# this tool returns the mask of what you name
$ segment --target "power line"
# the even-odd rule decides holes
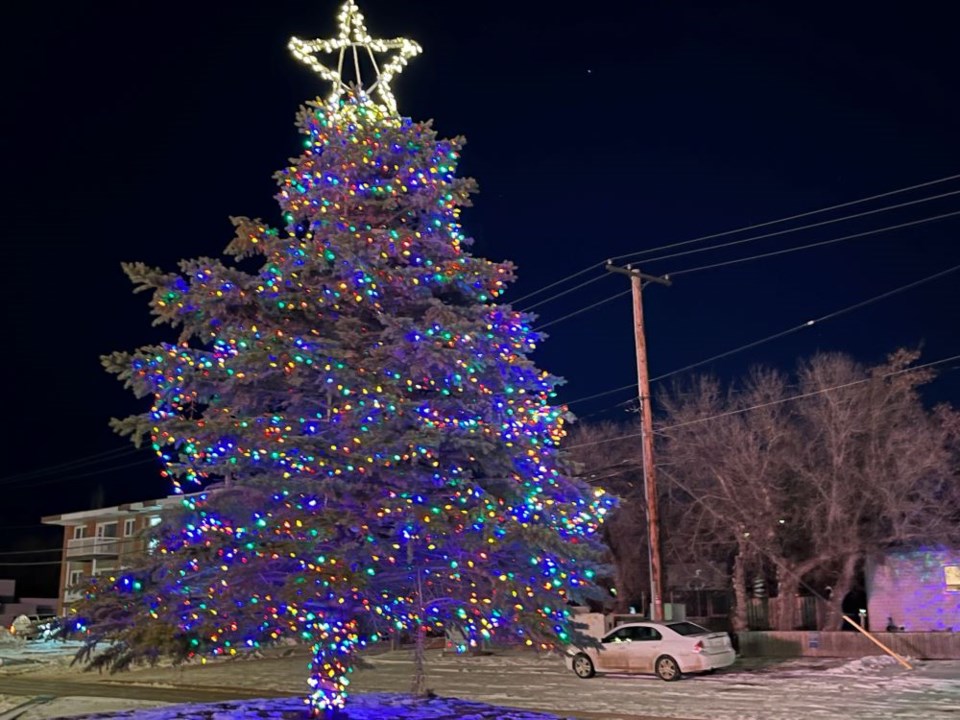
[[[0,551],[0,556],[36,554],[47,553],[61,553],[63,550],[62,546],[54,548],[30,550],[8,551]]]
[[[54,473],[72,469],[86,465],[111,461],[116,458],[135,453],[137,451],[130,447],[124,447],[109,450],[46,467],[14,474],[0,478],[0,484],[10,481],[29,478],[35,476]]]
[[[960,353],[947,358],[891,372],[814,391],[799,394],[782,399],[759,404],[745,408],[726,412],[717,415],[659,428],[658,433],[673,429],[746,412],[794,400],[813,396],[834,390],[843,389],[875,380],[881,379],[919,370],[960,359]]]
[[[878,301],[960,270],[960,264],[859,302],[805,322],[777,333],[765,337],[661,375],[651,379],[651,381],[661,380],[686,371],[757,346],[770,341],[829,320]]]
[[[0,566],[16,566],[27,567],[44,566],[61,565],[62,561],[56,561],[23,562],[12,562],[0,561]]]
[[[677,271],[667,274],[671,277],[714,268],[770,257],[827,245],[843,241],[935,221],[959,215],[960,211],[955,211],[886,227],[862,232],[831,239],[794,247],[716,263]]]
[[[643,263],[650,263],[698,253],[706,252],[756,241],[785,234],[822,226],[843,222],[862,217],[918,204],[960,194],[960,189],[938,195],[922,198],[841,217],[831,219],[787,229],[701,248],[696,248],[666,255],[645,259]]]
[[[35,523],[33,524],[11,525],[0,525],[0,532],[7,531],[26,529],[37,529],[47,527],[51,527],[45,525],[41,523]]]
[[[951,181],[960,178],[960,173],[941,178],[834,205],[785,217],[694,238],[617,256],[610,260],[621,261],[648,254],[667,250],[713,239],[753,230],[864,203],[883,198]],[[512,303],[518,303],[583,275],[595,269],[602,268],[609,260],[605,260],[586,267],[512,301]]]
[[[537,332],[545,328],[590,310],[618,298],[631,294],[632,290],[628,290],[617,293],[599,301],[551,321],[534,328],[534,331]]]
[[[659,434],[669,430],[705,422],[787,402],[857,385],[875,380],[915,371],[960,359],[960,354],[947,358],[863,379],[825,388],[743,408],[724,412],[719,414],[659,428],[655,431]],[[642,433],[633,433],[620,436],[566,446],[567,450],[621,440],[640,437]]]
[[[949,268],[829,313],[784,330],[759,339],[652,378],[651,382],[659,381],[709,363],[735,354],[785,336],[856,310],[878,301],[960,270],[960,264]],[[565,406],[628,390],[636,390],[636,384],[629,384],[620,387],[565,402]],[[632,399],[612,407],[631,403]]]
[[[103,475],[120,470],[138,466],[153,462],[155,458],[145,458],[134,462],[112,467],[104,468],[78,474],[32,482],[32,478],[26,478],[22,480],[12,480],[1,484],[10,485],[20,482],[30,482],[29,487],[37,487],[69,481],[97,475]]]
[[[578,398],[562,403],[565,405],[569,405],[589,400],[624,391],[628,389],[636,390],[636,383],[632,383],[617,388]]]
[[[608,274],[604,274],[581,283],[573,287],[555,294],[549,297],[520,310],[520,312],[528,312],[535,308],[552,301],[553,300],[566,295],[605,278]]]
[[[666,245],[615,257],[614,260],[624,260],[650,253],[657,252],[730,235],[786,222],[827,212],[918,189],[948,182],[960,178],[960,174],[949,176],[851,201],[846,202],[811,211],[806,212],[779,219],[756,224]]]
[[[511,301],[512,304],[521,302],[524,300],[537,295],[547,290],[562,284],[568,280],[578,277],[592,270],[603,267],[606,262],[598,262],[572,274],[564,277],[537,290]]]

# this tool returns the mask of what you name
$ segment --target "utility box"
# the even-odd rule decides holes
[[[664,621],[681,621],[686,620],[685,604],[681,603],[663,603],[663,617]]]

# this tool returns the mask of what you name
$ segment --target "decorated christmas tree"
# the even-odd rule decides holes
[[[389,633],[457,632],[466,648],[493,639],[546,648],[571,639],[571,604],[593,592],[598,527],[610,500],[564,473],[559,446],[564,434],[564,410],[551,405],[558,379],[536,368],[529,357],[540,338],[531,328],[533,318],[497,301],[513,277],[512,265],[472,256],[458,218],[476,186],[455,174],[463,140],[439,140],[430,125],[399,116],[389,81],[420,48],[409,40],[372,40],[354,0],[346,0],[339,17],[338,39],[290,42],[291,51],[334,85],[330,96],[308,104],[298,115],[305,150],[277,175],[283,229],[243,217],[222,261],[206,257],[181,262],[177,274],[130,263],[124,268],[139,290],[149,290],[155,319],[180,329],[177,342],[112,354],[103,363],[139,396],[154,399],[149,411],[113,424],[137,443],[148,437],[175,489],[184,493],[183,509],[160,529],[157,545],[139,566],[93,583],[80,609],[92,638],[114,640],[105,661],[117,667],[155,652],[153,642],[163,636],[163,651],[184,658],[237,654],[290,636],[313,645],[308,707],[315,716],[344,706],[354,650]],[[374,70],[372,83],[362,81],[363,68]],[[333,54],[329,69],[315,54]]]

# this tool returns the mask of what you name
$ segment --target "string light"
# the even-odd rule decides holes
[[[403,38],[388,40],[374,39],[370,36],[364,23],[364,18],[354,0],[347,0],[342,6],[338,15],[339,33],[336,39],[302,40],[293,36],[287,45],[295,57],[334,86],[327,102],[335,108],[346,93],[367,102],[370,93],[376,91],[389,113],[396,113],[396,101],[389,84],[403,69],[410,59],[423,51],[416,42]],[[368,87],[363,84],[359,55],[360,49],[367,53],[374,72],[374,80]],[[315,56],[317,52],[336,54],[336,67],[332,68],[320,63]],[[373,53],[385,53],[394,50],[398,52],[380,68]],[[355,76],[349,80],[344,75],[351,60]]]
[[[371,41],[353,0],[341,8],[339,40],[290,43],[294,53],[335,85],[332,97],[305,106],[297,120],[305,138],[303,152],[276,175],[283,230],[241,218],[227,255],[260,261],[259,270],[249,273],[208,258],[184,261],[175,275],[132,263],[125,270],[140,289],[153,289],[152,310],[158,321],[181,327],[179,341],[112,355],[105,363],[140,396],[154,398],[149,412],[117,425],[146,435],[177,492],[199,491],[212,479],[230,477],[231,487],[184,496],[181,518],[161,534],[154,556],[164,570],[125,571],[90,594],[123,597],[186,644],[186,658],[231,656],[266,643],[294,637],[312,646],[308,707],[317,716],[345,707],[354,652],[385,634],[457,628],[465,650],[499,637],[546,649],[571,637],[570,603],[589,596],[598,568],[598,528],[613,503],[608,496],[566,476],[561,455],[565,408],[552,406],[558,379],[537,368],[528,357],[540,341],[528,315],[496,302],[513,278],[513,266],[472,256],[458,217],[475,189],[474,181],[457,177],[462,140],[439,140],[430,125],[398,116],[388,82],[419,47],[408,41]],[[399,49],[368,88],[342,80],[345,56]],[[317,63],[309,52],[340,52],[336,72]],[[375,89],[383,103],[369,101]]]

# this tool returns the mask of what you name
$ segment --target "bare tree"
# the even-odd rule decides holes
[[[764,557],[783,558],[787,544],[783,531],[789,493],[789,474],[784,461],[791,453],[795,440],[786,429],[788,410],[776,401],[784,397],[786,380],[776,372],[756,369],[751,373],[741,390],[723,391],[716,379],[698,378],[685,390],[678,387],[660,399],[665,415],[658,456],[662,467],[661,475],[687,498],[683,510],[687,535],[674,544],[704,552],[718,553],[731,564],[734,577],[735,611],[731,621],[735,630],[746,629],[747,581],[765,578]]]
[[[579,423],[574,426],[569,439],[569,455],[577,475],[588,483],[601,487],[619,498],[618,506],[605,522],[603,532],[614,574],[612,579],[616,598],[614,609],[618,612],[627,612],[630,606],[648,595],[649,585],[647,527],[639,422],[635,420],[627,423],[604,422],[591,424]],[[636,434],[635,441],[620,438]]]
[[[683,530],[697,534],[682,545],[701,551],[708,544],[731,549],[736,603],[734,629],[744,628],[747,585],[752,576],[764,579],[764,568],[775,568],[781,607],[791,610],[775,620],[781,630],[795,627],[791,598],[804,586],[824,594],[832,588],[829,627],[838,627],[842,600],[853,585],[860,561],[868,554],[896,544],[936,540],[953,542],[959,534],[956,472],[957,414],[947,407],[926,411],[917,389],[931,378],[929,372],[909,370],[918,353],[897,351],[884,363],[868,369],[843,355],[818,355],[799,365],[796,388],[781,373],[757,368],[738,387],[724,391],[716,379],[698,378],[685,388],[676,387],[661,398],[662,418],[658,456],[662,475],[671,483],[684,518]]]
[[[795,404],[802,443],[793,459],[798,493],[793,532],[805,544],[805,559],[798,552],[795,575],[810,582],[830,583],[832,590],[830,627],[839,627],[842,600],[853,586],[857,563],[870,553],[891,546],[936,540],[951,541],[958,539],[949,440],[944,412],[932,413],[925,409],[917,389],[934,377],[929,370],[908,370],[920,353],[901,350],[891,355],[886,363],[867,369],[843,354],[818,355],[801,365],[798,373],[801,398]]]

